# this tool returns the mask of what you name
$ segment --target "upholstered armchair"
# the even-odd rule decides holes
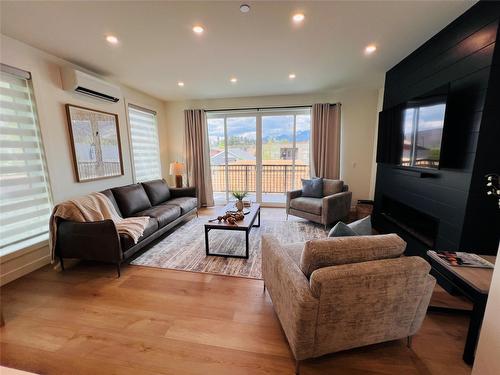
[[[348,185],[345,185],[343,181],[339,180],[323,179],[323,196],[319,198],[306,197],[302,196],[302,190],[287,191],[286,208],[287,217],[291,215],[297,216],[324,225],[325,229],[331,224],[348,217],[351,205],[352,193],[348,191]]]
[[[424,319],[436,280],[429,275],[430,267],[425,260],[418,256],[408,257],[402,256],[407,244],[395,234],[383,235],[329,238],[294,244],[283,245],[272,235],[262,235],[262,267],[264,288],[269,294],[296,361],[296,372],[298,373],[300,361],[321,356],[326,354],[392,340],[407,338],[410,346],[412,337],[419,329]]]

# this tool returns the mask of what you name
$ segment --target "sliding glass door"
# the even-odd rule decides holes
[[[222,204],[232,199],[231,192],[236,191],[247,191],[251,201],[280,206],[286,202],[286,192],[301,187],[300,178],[309,178],[310,108],[289,109],[250,111],[231,111],[208,114],[207,119],[210,149],[210,160],[215,203]]]

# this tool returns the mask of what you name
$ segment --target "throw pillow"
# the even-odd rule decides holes
[[[305,179],[302,179],[302,196],[305,197],[321,198],[323,197],[322,192],[323,194],[323,179],[321,178],[314,178],[309,180]]]
[[[371,235],[372,233],[371,216],[368,216],[364,218],[348,224],[349,227],[353,230],[359,235]]]
[[[357,236],[358,234],[346,224],[340,221],[329,231],[328,237],[336,237],[353,236]]]
[[[364,217],[366,218],[361,219],[349,224],[346,224],[340,221],[329,231],[328,237],[358,236],[372,235],[371,216]]]

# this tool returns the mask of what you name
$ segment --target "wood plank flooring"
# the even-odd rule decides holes
[[[262,292],[262,281],[223,276],[124,265],[121,279],[116,278],[114,266],[87,262],[80,262],[61,273],[48,266],[1,288],[1,299],[6,325],[0,329],[0,365],[44,374],[294,374],[294,361],[268,295]],[[412,350],[408,349],[403,340],[386,343],[329,355],[318,359],[305,361],[301,369],[301,374],[470,374],[470,369],[461,358],[468,322],[468,316],[429,313],[419,333],[414,337]],[[436,303],[447,306],[455,302],[438,287],[433,298]],[[284,217],[283,210],[264,209],[263,213],[278,218]],[[210,215],[213,211],[205,210],[204,215]]]

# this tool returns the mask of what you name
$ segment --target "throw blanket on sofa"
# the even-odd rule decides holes
[[[91,194],[61,203],[55,206],[50,217],[50,244],[52,259],[54,262],[56,241],[57,235],[57,218],[71,221],[84,222],[100,221],[109,219],[113,221],[119,234],[128,234],[137,244],[139,238],[141,237],[147,225],[149,218],[148,216],[123,218],[119,215],[110,200],[103,193],[91,193]]]

